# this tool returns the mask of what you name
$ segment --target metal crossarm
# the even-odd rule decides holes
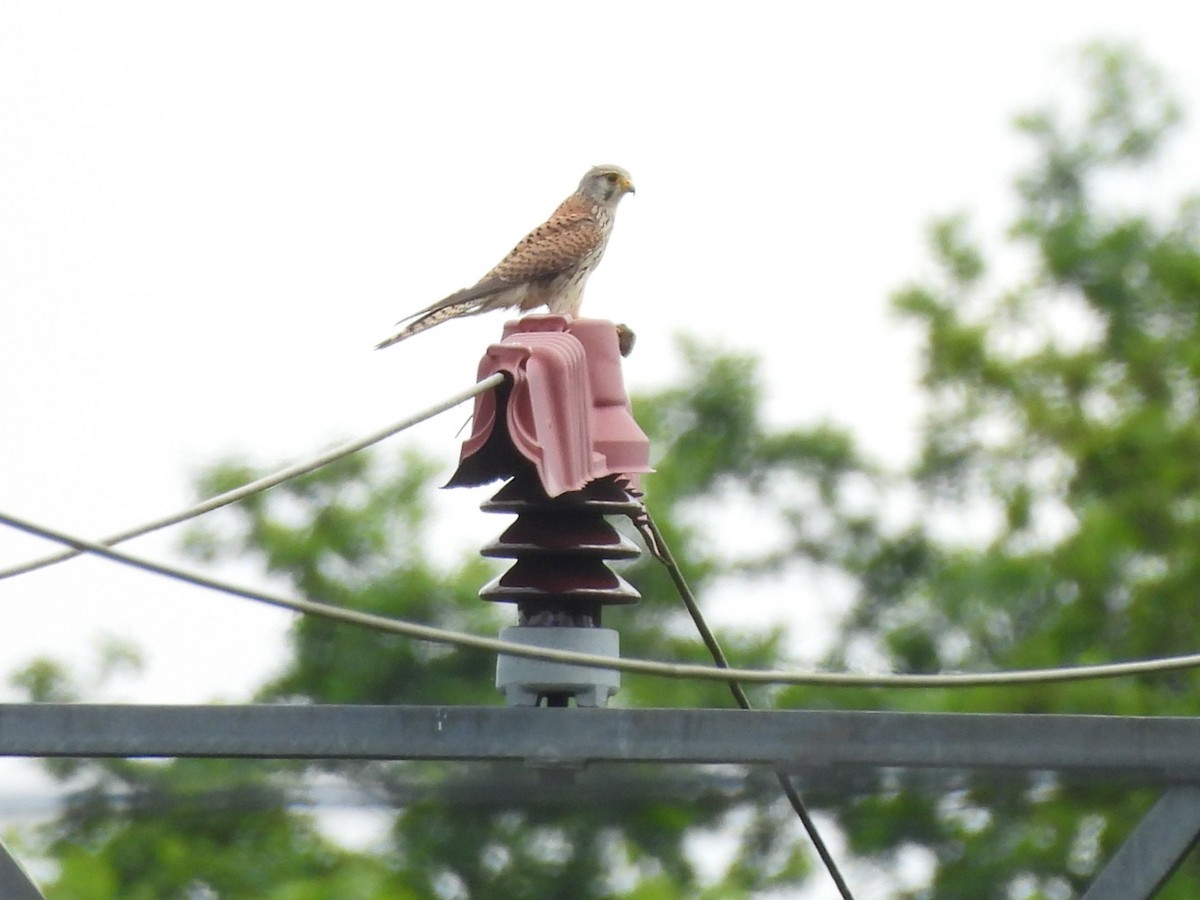
[[[1200,838],[1200,718],[810,711],[422,706],[417,707],[277,705],[225,706],[150,706],[67,704],[0,704],[0,756],[45,757],[185,757],[519,761],[546,767],[612,763],[715,764],[763,765],[791,772],[868,769],[881,767],[1005,771],[1053,770],[1069,777],[1119,776],[1122,780],[1170,787],[1096,879],[1084,900],[1151,898]],[[0,847],[0,897],[39,900],[42,895]]]
[[[1115,771],[1142,776],[1144,783],[1200,781],[1200,718],[813,711],[756,711],[697,709],[625,709],[311,705],[173,706],[66,704],[0,704],[0,756],[57,757],[210,757],[481,760],[769,764],[795,770],[827,766],[1055,770],[1066,772]]]

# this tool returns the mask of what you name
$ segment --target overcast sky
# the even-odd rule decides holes
[[[590,283],[584,314],[627,322],[640,337],[625,374],[632,389],[663,384],[677,372],[672,337],[681,332],[761,355],[770,378],[772,416],[797,424],[827,418],[851,427],[874,453],[897,461],[913,446],[913,338],[886,316],[888,292],[927,270],[922,228],[933,215],[967,209],[985,238],[998,239],[1008,221],[1010,177],[1028,152],[1009,127],[1014,114],[1044,101],[1070,79],[1069,50],[1094,37],[1133,41],[1160,65],[1193,111],[1200,91],[1196,28],[1177,3],[995,3],[726,4],[22,3],[0,1],[0,409],[0,509],[87,536],[99,536],[189,504],[191,475],[223,456],[279,465],[386,424],[467,385],[504,315],[451,323],[380,354],[371,349],[399,317],[474,281],[559,203],[591,164],[614,162],[632,171],[638,193],[623,202],[605,261]],[[102,696],[164,703],[243,698],[280,662],[288,614],[164,582],[98,561],[80,561],[1,584],[0,675],[41,654],[86,664],[98,635],[117,634],[142,646],[150,664],[143,679],[117,683]],[[503,526],[474,512],[488,491],[439,493],[439,504],[482,541]],[[412,434],[453,469],[463,415],[453,412]],[[42,543],[0,532],[0,566],[45,552]],[[126,545],[149,556],[173,557],[177,533]],[[1178,158],[1200,159],[1192,130]]]

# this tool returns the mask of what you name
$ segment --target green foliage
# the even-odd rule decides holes
[[[390,898],[416,897],[378,857],[346,851],[322,835],[309,817],[293,812],[287,775],[264,765],[225,760],[179,760],[166,764],[124,760],[48,762],[47,771],[70,786],[63,814],[26,844],[55,860],[60,874],[44,889],[51,900],[167,900],[216,896],[295,900],[342,896]],[[83,694],[64,669],[40,659],[13,678],[14,684],[34,691],[49,677],[56,689],[35,699],[62,701]],[[112,657],[128,658],[128,647],[102,652],[99,680],[110,674]]]
[[[1003,290],[988,282],[982,253],[961,216],[936,223],[930,240],[941,276],[897,293],[896,309],[925,333],[923,383],[928,396],[922,455],[910,476],[923,502],[919,521],[901,534],[874,529],[845,561],[858,580],[859,597],[843,641],[868,645],[898,670],[923,672],[1057,666],[1194,651],[1200,640],[1193,604],[1200,567],[1200,408],[1200,277],[1200,247],[1194,200],[1171,209],[1130,207],[1138,174],[1152,163],[1179,116],[1152,69],[1128,51],[1092,46],[1081,55],[1088,100],[1077,122],[1060,112],[1040,112],[1019,121],[1037,149],[1033,164],[1017,181],[1021,210],[1011,236],[1034,266],[1023,284]],[[948,898],[1066,897],[1082,890],[1152,799],[1095,785],[1047,783],[1033,789],[969,781],[953,793],[931,798],[908,777],[886,794],[852,800],[840,811],[856,851],[885,858],[907,843],[921,843],[937,856],[932,886],[914,896]],[[1038,686],[875,699],[928,710],[1193,715],[1197,675],[1184,675],[1054,687]],[[1164,897],[1200,894],[1200,866],[1190,863],[1177,873]],[[792,691],[785,702],[803,702],[809,692]]]
[[[1050,108],[1019,120],[1035,154],[1015,185],[1020,207],[1010,238],[1029,271],[1014,286],[1000,287],[965,216],[948,217],[930,229],[938,276],[897,292],[894,308],[924,334],[921,387],[927,399],[920,454],[910,471],[888,474],[862,459],[849,435],[827,423],[780,429],[763,421],[764,388],[755,359],[686,339],[679,348],[686,368],[679,385],[634,400],[638,419],[652,436],[657,471],[646,483],[651,510],[699,596],[724,579],[769,578],[795,566],[835,573],[856,595],[827,663],[838,668],[865,657],[907,673],[1054,666],[1195,651],[1200,631],[1193,609],[1200,555],[1200,202],[1186,198],[1173,209],[1138,207],[1136,186],[1180,116],[1153,69],[1127,51],[1096,45],[1081,55],[1086,96],[1077,115]],[[672,781],[662,770],[583,772],[571,787],[516,767],[372,764],[325,766],[322,773],[356,784],[396,811],[387,844],[374,853],[352,852],[329,841],[293,801],[313,770],[215,761],[59,763],[52,771],[77,789],[65,814],[40,839],[60,870],[50,898],[566,897],[729,898],[793,889],[814,871],[787,804],[750,777],[739,790]],[[247,556],[300,596],[476,633],[494,633],[509,613],[476,597],[491,570],[475,556],[451,566],[430,561],[437,466],[410,451],[394,459],[361,454],[240,504],[221,529],[192,532],[187,547],[204,559]],[[1121,785],[1065,783],[1048,776],[1003,780],[882,773],[873,785],[825,786],[817,798],[839,817],[852,852],[886,867],[913,844],[934,855],[932,882],[911,898],[1051,898],[1078,894],[1154,798]],[[292,657],[257,696],[263,702],[494,704],[492,659],[314,620],[299,620],[292,630]],[[785,690],[759,693],[759,700],[784,706],[980,711],[1193,715],[1197,675],[1185,674],[1068,685],[916,692]],[[701,661],[706,657],[662,567],[645,558],[624,572],[646,598],[638,606],[607,612],[627,655]],[[635,706],[726,706],[723,687],[627,676],[618,702]],[[765,667],[785,663],[783,626],[721,635],[735,664]],[[723,828],[735,846],[733,861],[714,883],[701,883],[686,849],[688,838]],[[65,669],[39,660],[15,679],[34,700],[82,698]],[[751,550],[733,550],[720,538],[729,518],[748,511],[762,537]],[[206,474],[200,492],[215,493],[255,477],[244,464],[226,464]],[[1200,896],[1200,864],[1188,863],[1161,896]],[[102,674],[133,659],[118,646],[97,669]],[[899,526],[895,508],[917,511]]]

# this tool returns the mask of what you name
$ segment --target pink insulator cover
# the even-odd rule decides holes
[[[649,471],[649,440],[634,420],[624,385],[616,329],[612,322],[553,315],[528,316],[506,324],[502,341],[489,347],[478,368],[479,380],[501,371],[509,375],[512,387],[486,392],[475,399],[472,434],[462,445],[459,467],[449,484],[454,486],[484,483],[516,474],[514,451],[533,464],[548,497],[582,489],[589,482],[612,475],[626,476],[633,488],[639,488],[637,475]],[[497,429],[497,415],[503,415],[502,429]]]

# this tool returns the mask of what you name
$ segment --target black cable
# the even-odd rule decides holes
[[[1200,653],[1113,663],[975,673],[914,674],[760,670],[731,667],[724,663],[714,666],[624,658],[563,650],[490,638],[307,600],[287,598],[250,589],[115,550],[106,544],[79,538],[0,512],[0,524],[132,567],[216,591],[310,615],[353,624],[421,640],[534,659],[668,678],[764,684],[903,689],[954,688],[1061,683],[1103,678],[1127,677],[1200,669]]]
[[[186,509],[95,541],[98,545],[111,546],[177,524],[238,501],[291,479],[308,473],[379,442],[447,410],[502,383],[507,376],[503,373],[495,373],[433,406],[418,412],[373,433],[296,463],[198,503]],[[76,557],[87,551],[77,547],[68,550],[24,563],[0,569],[0,580],[27,573]]]
[[[643,502],[640,514],[634,520],[644,537],[651,552],[666,568],[715,664],[721,668],[729,668],[729,662],[717,638],[709,627],[689,586],[656,524]],[[789,777],[781,768],[775,767],[774,772],[784,793],[804,828],[843,900],[855,900],[837,865],[820,834],[802,798]],[[728,686],[738,706],[747,711],[754,709],[739,681],[728,681]]]

